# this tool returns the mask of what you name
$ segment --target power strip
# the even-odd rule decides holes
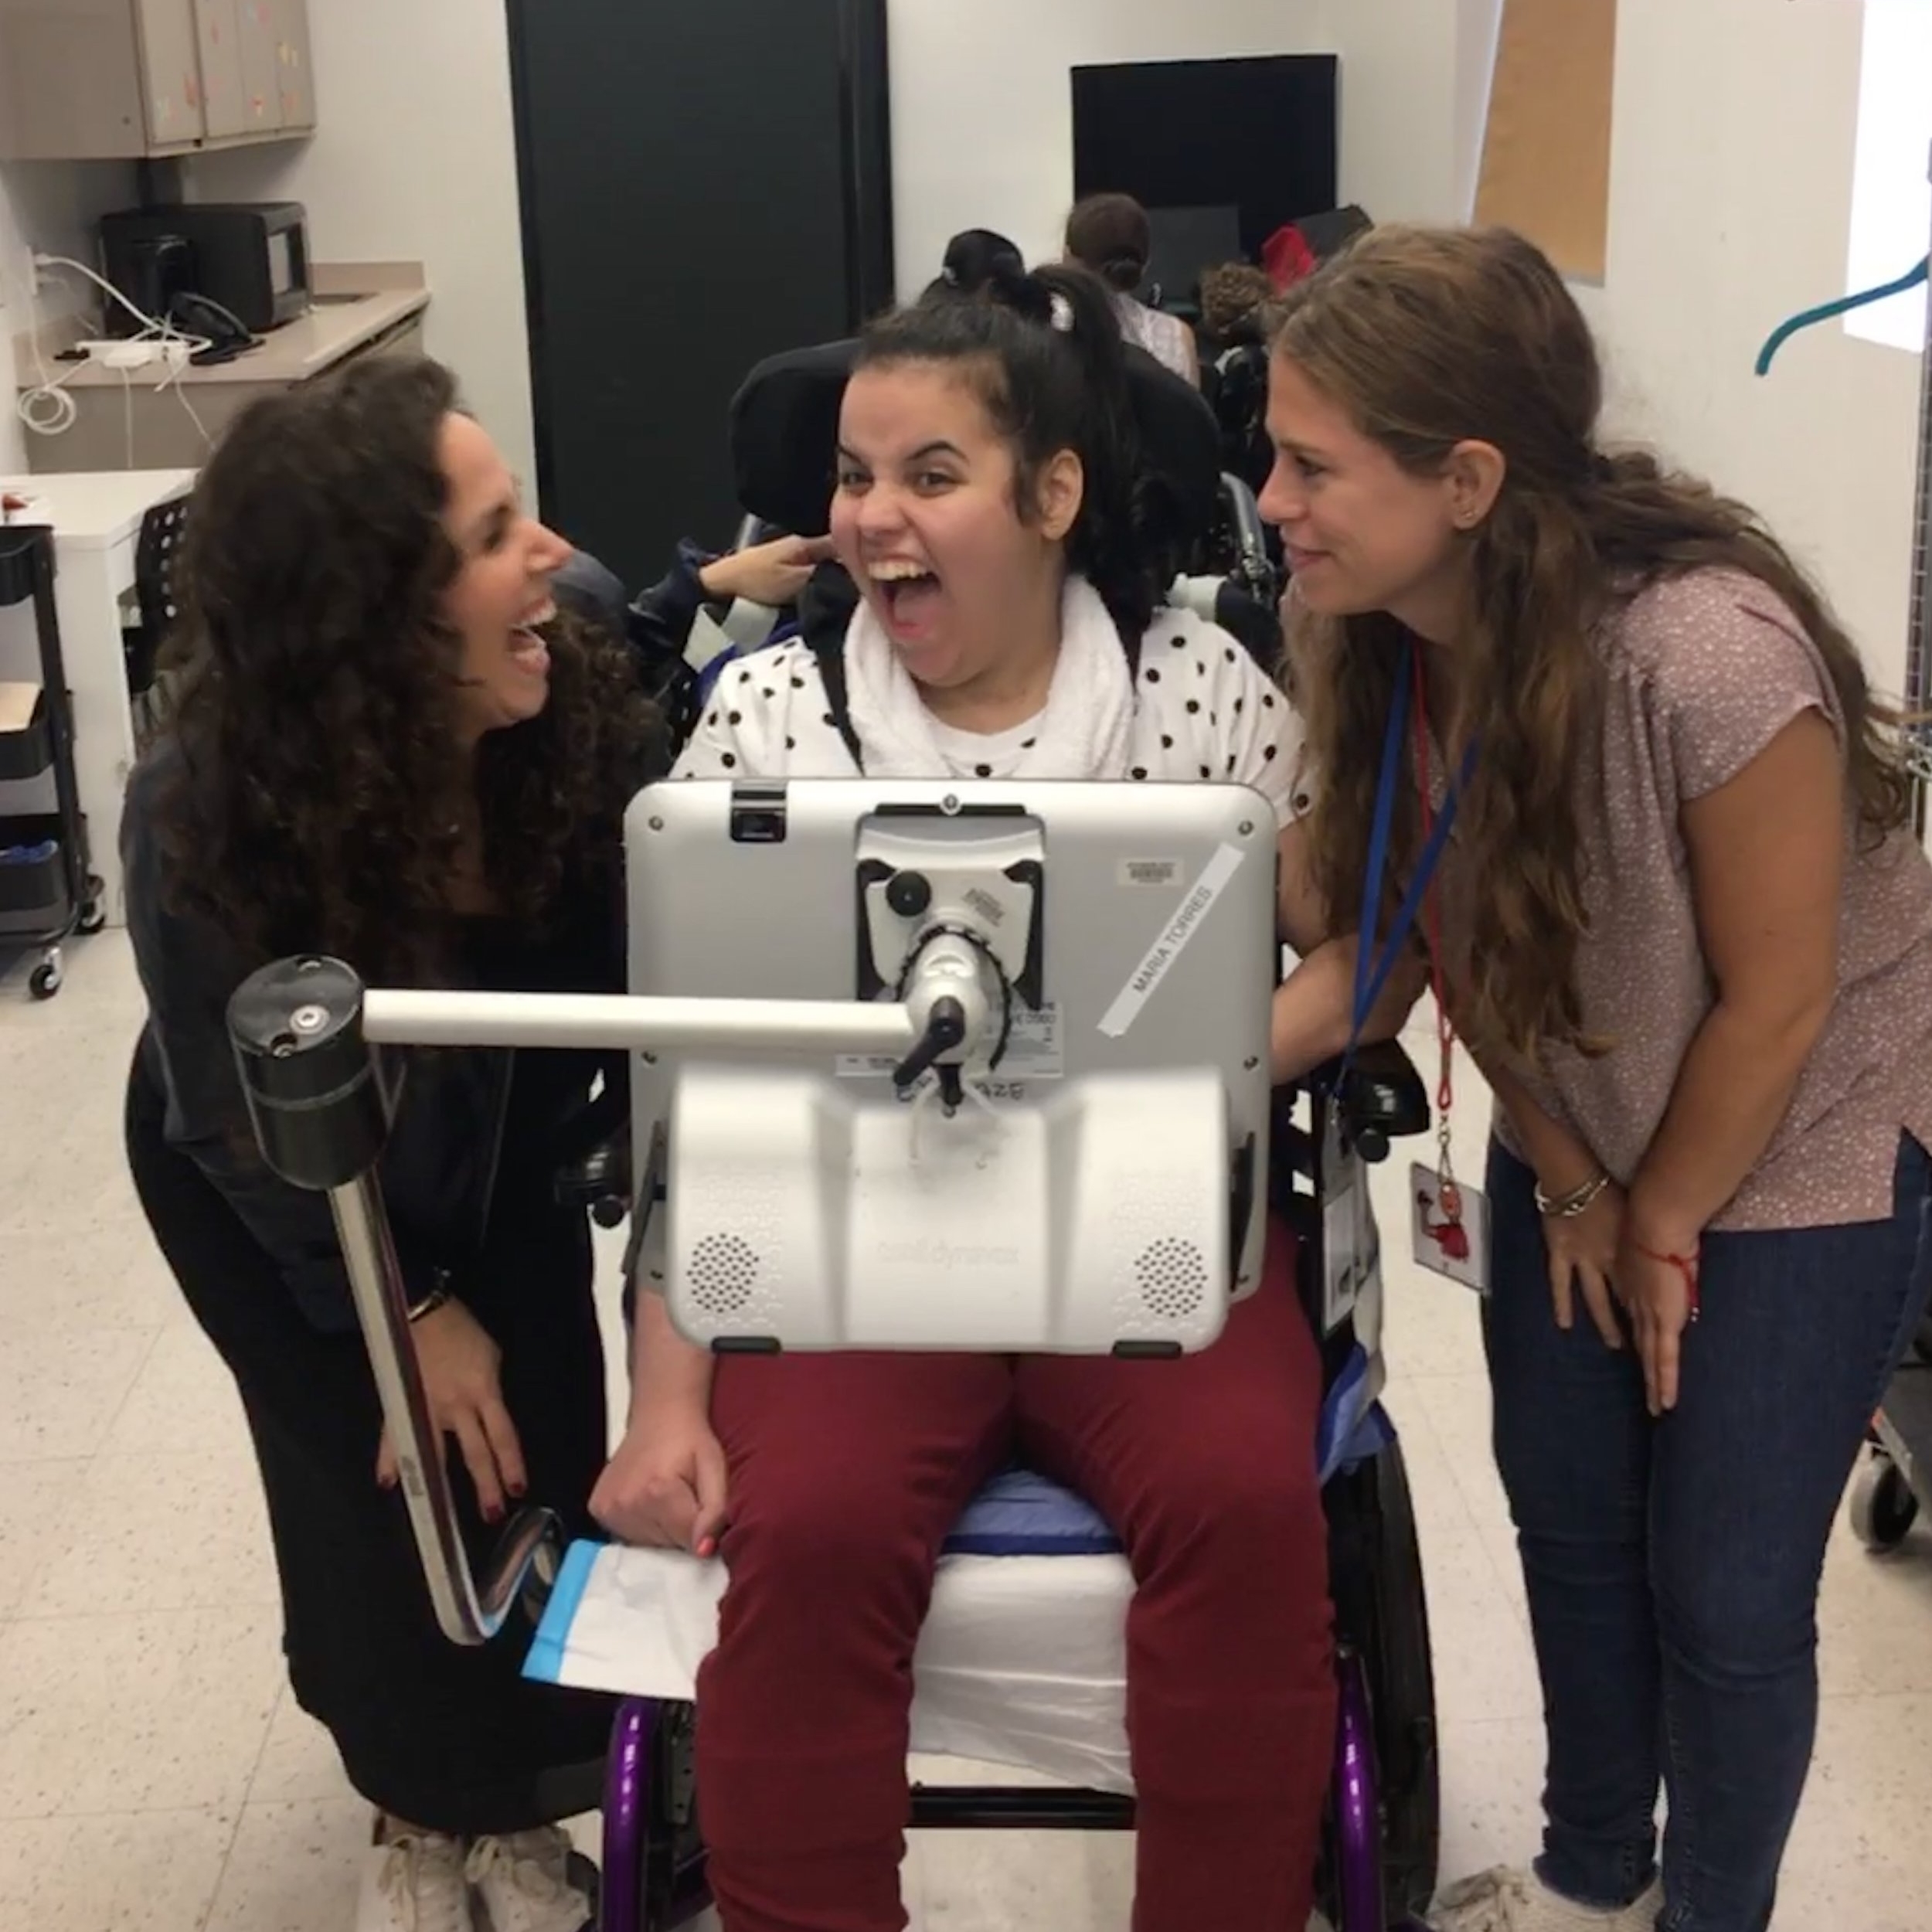
[[[73,345],[93,362],[116,372],[132,372],[153,367],[179,370],[187,365],[190,353],[190,344],[178,339],[84,340]]]

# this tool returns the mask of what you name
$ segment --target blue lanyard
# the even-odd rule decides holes
[[[1352,1032],[1344,1063],[1352,1057],[1371,1014],[1396,964],[1444,849],[1458,811],[1460,794],[1473,771],[1475,747],[1471,745],[1455,781],[1451,786],[1386,937],[1378,949],[1374,937],[1383,900],[1396,798],[1403,775],[1414,672],[1413,640],[1405,640],[1388,719],[1362,894],[1362,932],[1358,944]]]

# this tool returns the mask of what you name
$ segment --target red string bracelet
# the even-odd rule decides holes
[[[1683,1278],[1688,1291],[1689,1320],[1694,1323],[1698,1320],[1700,1311],[1699,1267],[1698,1250],[1687,1255],[1655,1251],[1633,1240],[1631,1244],[1640,1256],[1651,1261],[1675,1269]]]

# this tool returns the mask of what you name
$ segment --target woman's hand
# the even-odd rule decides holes
[[[1694,1258],[1689,1260],[1688,1270],[1670,1256],[1694,1257],[1698,1244],[1650,1239],[1630,1216],[1624,1226],[1614,1273],[1617,1295],[1628,1312],[1645,1372],[1648,1407],[1654,1417],[1675,1408],[1679,1396],[1682,1338],[1693,1316]]]
[[[506,1497],[521,1498],[528,1482],[518,1434],[502,1397],[499,1351],[495,1342],[461,1301],[450,1301],[423,1316],[411,1330],[440,1455],[449,1435],[456,1437],[486,1521],[499,1522],[505,1514]],[[377,1480],[385,1488],[394,1487],[400,1471],[386,1426],[379,1445],[376,1469]]]
[[[1621,1244],[1626,1209],[1626,1196],[1614,1182],[1608,1182],[1583,1213],[1573,1217],[1543,1216],[1543,1228],[1553,1307],[1558,1326],[1566,1333],[1574,1326],[1576,1291],[1580,1289],[1589,1316],[1607,1348],[1621,1350],[1625,1343],[1615,1305]]]
[[[645,1406],[634,1413],[622,1443],[600,1478],[590,1499],[592,1515],[613,1535],[631,1544],[685,1549],[705,1559],[713,1555],[725,1518],[728,1477],[726,1455],[702,1407],[692,1403],[672,1402]]]
[[[831,539],[785,536],[723,556],[700,571],[700,580],[707,597],[718,602],[743,599],[770,609],[782,609],[797,601],[817,565],[835,554]]]

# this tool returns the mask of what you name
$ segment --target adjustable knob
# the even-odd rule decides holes
[[[902,918],[913,919],[923,917],[930,907],[934,893],[930,880],[921,872],[909,870],[896,872],[886,886],[885,898],[889,910]]]

